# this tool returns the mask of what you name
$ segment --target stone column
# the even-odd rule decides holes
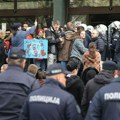
[[[65,0],[53,0],[53,21],[59,20],[62,26],[65,24],[65,11],[66,13],[65,8]]]

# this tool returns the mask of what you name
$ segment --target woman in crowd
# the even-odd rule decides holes
[[[101,70],[100,66],[101,60],[101,56],[99,52],[97,51],[96,46],[94,42],[91,42],[89,45],[89,50],[84,53],[82,61],[84,66],[83,70],[84,70],[90,67],[95,68],[99,71]]]

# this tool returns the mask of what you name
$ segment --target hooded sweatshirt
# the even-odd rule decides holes
[[[93,78],[94,79],[89,80],[85,87],[85,90],[84,91],[82,101],[81,103],[82,107],[82,111],[84,117],[87,112],[87,110],[89,106],[89,104],[95,94],[99,89],[105,85],[110,83],[112,81],[113,77],[113,75],[109,73],[105,70],[102,71]]]

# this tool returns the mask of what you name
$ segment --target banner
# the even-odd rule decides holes
[[[48,40],[44,39],[31,39],[33,40],[24,39],[24,49],[26,52],[26,58],[47,58],[48,56]]]

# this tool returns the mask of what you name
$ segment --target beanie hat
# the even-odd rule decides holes
[[[101,67],[105,70],[117,70],[118,68],[116,63],[112,61],[106,61],[103,63],[103,67]]]

